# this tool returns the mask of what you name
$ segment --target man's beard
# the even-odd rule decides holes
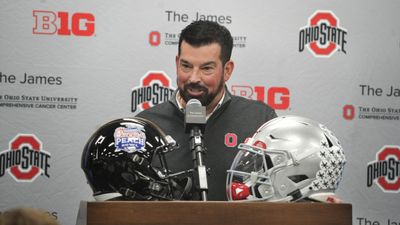
[[[207,87],[197,83],[189,83],[184,85],[183,90],[182,89],[178,87],[178,89],[182,98],[183,98],[185,102],[187,102],[191,99],[194,98],[199,100],[203,106],[207,106],[211,103],[224,87],[224,83],[222,79],[216,91],[210,94],[207,88]],[[188,91],[188,89],[193,89],[198,90],[203,92],[203,94],[199,96],[191,96]]]

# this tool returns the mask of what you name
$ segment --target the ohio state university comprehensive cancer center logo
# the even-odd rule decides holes
[[[50,166],[49,161],[51,157],[50,153],[47,152],[42,149],[43,145],[41,141],[33,134],[17,134],[9,143],[9,149],[4,151],[0,152],[0,178],[4,176],[7,171],[17,182],[31,182],[35,180],[39,175],[44,175],[50,178],[49,171]]]
[[[144,110],[163,102],[168,101],[174,89],[171,85],[171,81],[167,74],[161,71],[148,71],[141,79],[141,85],[133,88],[131,94],[131,111],[135,112],[139,109]]]
[[[392,146],[386,145],[379,150],[376,155],[376,159],[368,164],[367,169],[367,187],[371,187],[375,183],[385,192],[397,193],[400,192],[400,146]]]
[[[318,10],[310,16],[308,20],[308,24],[300,29],[299,34],[299,52],[303,52],[306,46],[312,54],[316,57],[329,57],[333,55],[336,51],[340,51],[346,54],[346,50],[345,47],[347,43],[346,36],[347,38],[347,30],[339,26],[339,20],[336,16],[332,11]]]

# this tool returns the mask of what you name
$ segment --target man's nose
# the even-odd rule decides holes
[[[201,73],[200,69],[196,68],[195,67],[190,75],[189,79],[190,83],[199,83],[201,80]]]

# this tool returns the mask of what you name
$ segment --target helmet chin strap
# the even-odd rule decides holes
[[[288,194],[288,196],[284,199],[288,199],[289,201],[287,202],[294,202],[305,198],[308,197],[309,192],[310,194],[311,188],[310,190],[311,185],[309,185],[301,189],[298,189]]]
[[[123,194],[123,196],[129,199],[142,200],[151,200],[151,197],[150,196],[148,197],[141,195],[138,193],[128,188],[121,187],[119,191]]]
[[[272,200],[267,200],[270,202],[280,203],[280,202],[284,203],[282,202],[289,202],[293,200],[293,197],[291,196],[287,196],[284,198]]]
[[[340,203],[341,201],[341,200],[337,198],[335,194],[332,192],[326,192],[324,193],[316,193],[309,196],[308,198],[314,201],[323,202],[328,203],[326,202],[333,203]]]
[[[108,193],[96,195],[93,196],[96,201],[105,201],[117,198],[122,196],[121,193],[117,192],[112,192],[114,193]]]
[[[288,194],[286,197],[274,200],[267,200],[270,202],[293,202],[306,198],[305,196],[308,196],[308,193],[312,190],[308,187],[310,187],[310,185],[300,189],[298,189]]]

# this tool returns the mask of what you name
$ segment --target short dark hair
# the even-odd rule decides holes
[[[228,29],[225,27],[215,22],[211,21],[205,21],[201,20],[193,22],[183,29],[180,35],[178,49],[178,56],[181,52],[181,45],[183,40],[192,46],[199,47],[210,44],[215,43],[219,44],[221,48],[220,58],[223,64],[230,60],[233,46],[233,39]]]

